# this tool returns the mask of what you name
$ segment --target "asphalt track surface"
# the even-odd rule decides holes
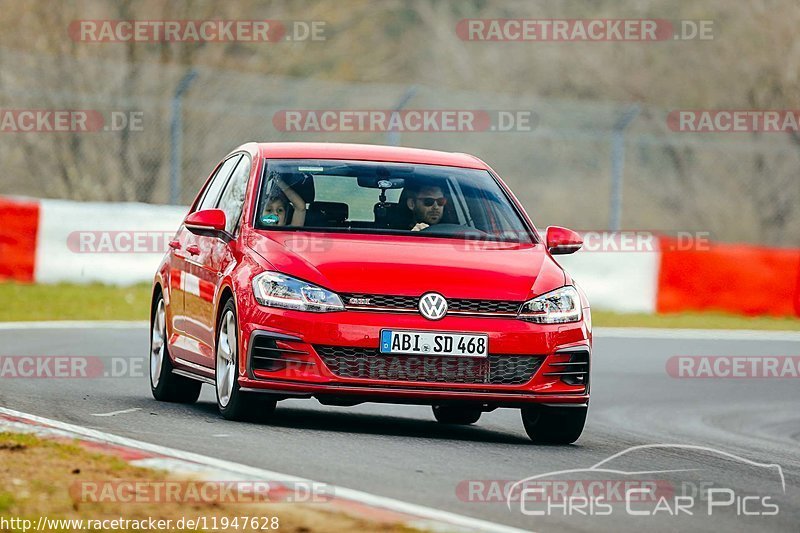
[[[347,408],[321,406],[316,400],[289,400],[280,403],[272,421],[263,424],[226,422],[217,414],[212,387],[205,385],[199,403],[187,406],[155,402],[150,395],[147,374],[148,333],[146,327],[110,329],[0,329],[0,356],[79,355],[141,359],[144,364],[138,376],[86,379],[0,378],[0,406],[148,442],[355,489],[533,531],[800,531],[800,379],[680,379],[668,376],[665,361],[674,355],[800,355],[800,336],[761,338],[654,338],[596,333],[593,360],[593,385],[588,425],[581,439],[572,446],[536,446],[528,442],[517,411],[504,409],[486,413],[474,427],[451,427],[435,423],[429,407],[368,404]],[[673,443],[707,448],[649,448],[630,451],[603,465],[623,473],[581,473],[544,475],[545,480],[572,480],[586,488],[588,480],[602,480],[607,488],[619,480],[653,480],[677,492],[663,491],[664,504],[674,511],[674,495],[694,495],[688,514],[674,516],[662,505],[655,516],[631,516],[622,502],[609,509],[568,508],[557,498],[545,516],[524,515],[517,500],[507,507],[505,501],[470,501],[469,480],[498,480],[503,483],[562,470],[587,468],[633,446]],[[710,486],[733,490],[733,504],[714,508],[708,516],[708,492],[695,492]],[[631,510],[653,513],[657,502],[631,502]],[[785,478],[785,493],[777,470],[752,463],[779,465]],[[745,512],[775,512],[772,504],[779,506],[774,516],[745,516]],[[547,510],[542,503],[528,503],[525,510]],[[486,491],[475,491],[472,499],[487,497]],[[729,498],[729,492],[712,496],[719,501]],[[671,471],[651,475],[631,472]]]

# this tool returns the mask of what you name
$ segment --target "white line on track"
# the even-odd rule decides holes
[[[115,416],[120,414],[124,414],[136,412],[141,410],[141,408],[132,408],[128,409],[122,410],[106,413],[96,414],[91,414],[91,416],[102,417],[108,417]]]
[[[39,424],[96,441],[128,447],[168,457],[192,462],[209,467],[251,477],[247,479],[259,479],[290,483],[319,483],[310,480],[214,458],[131,439],[80,426],[41,417],[0,406],[0,413]],[[377,507],[442,523],[468,530],[505,533],[520,533],[524,531],[519,529],[449,512],[333,485],[329,485],[337,497],[361,503],[373,507]]]
[[[593,331],[594,338],[669,339],[720,340],[784,341],[800,341],[800,332],[788,331],[749,330],[691,329],[649,328],[634,328],[620,327],[616,328],[604,327],[596,327]]]
[[[0,322],[0,330],[20,330],[75,329],[142,329],[146,330],[150,324],[146,321],[41,321],[39,322]]]

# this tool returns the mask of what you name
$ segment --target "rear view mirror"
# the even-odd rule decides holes
[[[226,216],[223,210],[217,209],[208,209],[194,212],[188,215],[184,222],[185,227],[191,232],[197,235],[216,237],[223,237],[226,233]]]
[[[378,176],[373,175],[371,176],[358,176],[357,181],[359,186],[367,188],[378,188],[387,190],[390,189],[402,189],[405,185],[405,179],[403,178],[383,176],[378,175]]]
[[[574,253],[582,247],[583,243],[581,236],[575,231],[565,228],[557,226],[551,226],[546,229],[546,245],[549,252],[554,255],[561,255]]]

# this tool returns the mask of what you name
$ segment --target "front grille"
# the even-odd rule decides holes
[[[331,372],[340,377],[392,381],[509,385],[527,384],[541,365],[543,358],[529,355],[499,355],[491,354],[486,358],[414,355],[395,355],[381,354],[375,349],[329,346],[314,346],[315,349]]]
[[[448,300],[448,307],[449,311],[471,312],[478,313],[504,313],[516,315],[523,302],[507,301],[479,300],[461,299]]]
[[[352,293],[340,294],[346,306],[354,305],[360,307],[370,307],[394,309],[416,310],[419,302],[419,297],[368,294]],[[363,300],[368,298],[369,304],[348,304],[352,299]]]
[[[395,310],[417,311],[420,297],[406,296],[356,293],[343,293],[341,295],[346,307],[363,309],[376,308]],[[519,301],[486,300],[474,299],[447,299],[448,307],[448,312],[469,313],[490,313],[516,315],[523,302]],[[357,303],[350,304],[351,300],[365,300],[369,300],[369,304]]]

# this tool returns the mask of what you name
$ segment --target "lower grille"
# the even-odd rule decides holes
[[[563,362],[550,362],[543,376],[560,376],[562,381],[569,385],[588,385],[590,366],[590,354],[588,350],[586,351],[580,350],[571,354],[569,361]],[[557,355],[564,355],[564,352],[557,352]]]
[[[330,370],[339,377],[392,381],[439,383],[487,384],[504,385],[521,385],[531,380],[545,358],[527,355],[490,355],[486,358],[413,355],[388,355],[379,353],[376,349],[328,346],[314,346],[316,351]]]
[[[302,365],[313,365],[314,363],[303,360],[297,356],[303,356],[308,353],[304,351],[279,347],[275,339],[264,335],[255,335],[252,341],[251,352],[251,366],[254,370],[277,371],[286,368],[287,364]]]

